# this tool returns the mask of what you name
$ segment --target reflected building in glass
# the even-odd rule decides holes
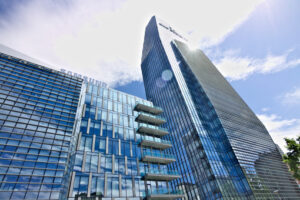
[[[164,111],[162,115],[168,121],[162,126],[171,132],[162,138],[172,142],[173,147],[167,151],[175,155],[177,162],[169,164],[169,170],[178,170],[182,178],[170,181],[173,189],[180,188],[184,191],[187,199],[299,199],[300,192],[286,165],[282,161],[281,155],[265,127],[252,111],[201,50],[191,50],[188,46],[188,41],[184,37],[162,20],[152,17],[146,28],[141,65],[147,99],[151,100],[154,104],[161,107]]]
[[[66,197],[68,190],[68,184],[70,180],[70,153],[74,146],[74,138],[77,108],[80,96],[83,79],[72,76],[44,67],[34,60],[10,49],[1,45],[0,50],[0,185],[0,199],[57,199]]]
[[[174,199],[182,196],[179,190],[171,190],[167,182],[180,177],[177,172],[168,170],[166,164],[174,162],[175,158],[170,154],[165,153],[164,150],[172,146],[169,141],[160,138],[168,133],[168,130],[158,127],[166,121],[158,115],[162,112],[161,108],[156,107],[150,102],[134,96],[106,87],[101,84],[94,84],[90,82],[84,84],[84,98],[80,130],[76,150],[75,160],[70,184],[69,199],[111,199],[113,198],[121,200],[130,199],[137,200],[145,198],[150,199],[157,199],[161,198]]]
[[[0,45],[0,180],[0,199],[63,199],[78,200],[88,199],[95,200],[116,199],[120,200],[133,199],[174,199],[183,197],[180,188],[174,189],[167,183],[180,177],[179,173],[175,170],[169,170],[167,164],[175,162],[174,156],[165,150],[173,146],[168,140],[161,139],[167,134],[169,130],[159,127],[167,121],[159,115],[163,112],[161,108],[154,106],[151,102],[107,87],[104,83],[62,71],[57,71],[47,67],[42,63],[6,47]]]

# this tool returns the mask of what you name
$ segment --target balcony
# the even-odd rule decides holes
[[[155,136],[159,136],[160,137],[168,134],[168,130],[164,128],[158,127],[151,125],[144,124],[140,124],[137,130],[136,130],[138,133],[151,135]]]
[[[138,141],[140,146],[146,147],[150,147],[158,149],[164,149],[162,150],[169,148],[173,147],[172,146],[171,142],[169,141],[154,137],[148,136],[142,136]]]
[[[136,106],[135,106],[134,110],[138,111],[142,111],[154,114],[154,115],[158,115],[162,113],[164,111],[159,107],[148,105],[147,105],[137,102]]]
[[[160,153],[146,152],[147,151],[143,152],[143,155],[141,159],[142,162],[159,163],[162,164],[168,164],[176,161],[175,157],[173,155],[169,154]]]
[[[172,170],[165,171],[153,170],[149,170],[149,171],[142,173],[141,172],[141,177],[142,175],[143,179],[147,180],[164,181],[170,181],[181,177],[177,171],[170,171]]]
[[[144,197],[148,200],[168,200],[182,198],[184,197],[184,194],[182,190],[170,191],[169,191],[166,189],[156,189],[151,191],[145,192]]]
[[[135,120],[139,122],[142,122],[151,124],[159,126],[160,125],[166,123],[166,120],[163,118],[159,116],[155,116],[151,114],[143,112],[139,112],[139,114],[136,118]]]

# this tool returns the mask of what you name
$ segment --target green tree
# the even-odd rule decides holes
[[[285,139],[287,146],[288,151],[283,157],[284,162],[288,164],[289,167],[292,172],[294,177],[299,180],[300,180],[300,168],[299,170],[300,164],[300,136],[298,136],[298,138],[296,140],[292,138],[293,139],[285,138]]]

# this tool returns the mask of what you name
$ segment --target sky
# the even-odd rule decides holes
[[[185,35],[194,46],[203,50],[221,72],[265,125],[276,143],[285,151],[284,137],[295,137],[300,135],[300,23],[300,0],[232,0],[222,1],[212,0],[208,1],[196,0],[77,0],[0,0],[0,43],[28,55],[52,66],[57,69],[65,69],[100,80],[119,90],[145,98],[145,93],[143,85],[140,64],[145,27],[150,18],[155,15],[167,22],[179,32]]]

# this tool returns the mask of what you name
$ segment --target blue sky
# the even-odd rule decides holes
[[[253,0],[245,1],[235,0],[221,1],[213,0],[209,1],[191,0],[184,1],[172,0],[161,1],[157,0],[72,0],[68,1],[48,0],[41,1],[35,0],[0,0],[0,43],[20,51],[30,56],[43,61],[58,69],[63,68],[86,75],[106,82],[112,87],[141,97],[145,97],[140,68],[140,60],[145,26],[150,18],[154,14],[168,22],[180,32],[188,37],[193,45],[203,50],[232,85],[263,122],[276,142],[284,149],[283,137],[295,137],[300,134],[300,22],[300,0]]]

